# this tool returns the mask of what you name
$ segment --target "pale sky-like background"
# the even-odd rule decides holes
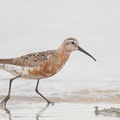
[[[57,49],[61,43],[68,37],[75,37],[79,42],[81,47],[83,48],[91,54],[98,60],[95,63],[91,58],[80,52],[75,52],[71,55],[69,60],[63,69],[56,75],[49,79],[63,79],[67,78],[73,79],[71,78],[89,81],[94,80],[98,83],[101,83],[107,81],[106,85],[112,81],[111,84],[115,86],[120,84],[119,82],[120,74],[120,0],[58,0],[60,1],[54,0],[0,0],[0,58],[18,57],[24,54],[40,51],[51,49]],[[0,70],[0,77],[5,78],[3,77],[9,78],[10,74]],[[107,86],[103,86],[104,88]]]

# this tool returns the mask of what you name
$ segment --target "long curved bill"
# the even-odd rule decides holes
[[[78,47],[78,50],[84,53],[89,56],[94,60],[97,61],[95,58],[86,51],[80,47]]]

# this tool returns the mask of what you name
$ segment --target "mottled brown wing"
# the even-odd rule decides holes
[[[47,51],[43,52],[38,52],[29,54],[16,58],[4,59],[0,59],[0,63],[7,64],[17,65],[22,66],[32,67],[36,66],[40,66],[41,64],[49,59],[49,57],[54,56],[56,56],[57,53],[54,51]]]

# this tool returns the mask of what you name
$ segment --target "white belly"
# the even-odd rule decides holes
[[[13,65],[7,64],[0,64],[0,69],[4,70],[10,73],[15,76],[17,76],[21,75],[21,78],[32,79],[40,79],[45,77],[43,76],[34,76],[29,74],[29,71],[34,69],[32,68],[34,67],[25,67]]]

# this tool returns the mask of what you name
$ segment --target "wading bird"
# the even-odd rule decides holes
[[[62,43],[58,49],[54,50],[50,50],[42,52],[37,52],[21,56],[21,57],[16,58],[0,59],[0,69],[2,69],[6,71],[11,73],[11,74],[15,76],[15,77],[10,79],[8,95],[5,98],[1,103],[2,106],[6,106],[7,101],[10,99],[11,86],[13,81],[14,80],[18,78],[33,79],[37,79],[37,82],[35,90],[40,96],[46,100],[48,104],[52,103],[54,103],[50,101],[41,94],[38,89],[39,81],[41,79],[50,77],[54,75],[61,70],[61,69],[65,64],[69,57],[71,52],[74,51],[80,51],[86,54],[92,58],[96,61],[96,59],[83,49],[80,47],[78,41],[74,38],[68,38],[66,39],[65,39],[63,43]]]

